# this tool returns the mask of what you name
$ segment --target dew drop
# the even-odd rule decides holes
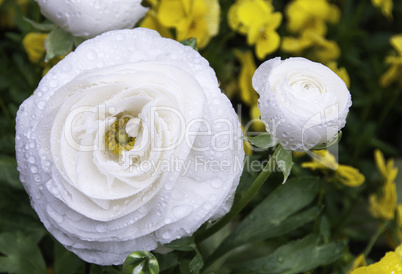
[[[33,174],[34,172],[34,174],[38,172],[38,168],[34,165],[32,165],[30,169]]]
[[[96,230],[101,233],[103,233],[107,231],[107,230],[106,226],[102,224],[98,224],[96,227]]]
[[[56,80],[51,80],[49,84],[51,88],[52,86],[53,88],[57,86],[58,85],[58,81]]]
[[[186,216],[191,212],[192,208],[191,206],[185,205],[181,205],[173,208],[172,212],[175,218],[180,219]]]
[[[28,158],[28,161],[33,164],[34,162],[35,164],[35,157],[32,156]]]
[[[277,258],[278,262],[283,262],[284,260],[284,258],[280,256]]]
[[[37,105],[39,109],[43,109],[45,107],[46,103],[44,101],[40,101]]]
[[[170,230],[168,230],[166,231],[162,234],[162,236],[164,239],[169,239],[171,236]]]

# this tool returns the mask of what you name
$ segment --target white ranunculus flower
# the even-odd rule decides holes
[[[352,103],[350,93],[342,79],[326,66],[300,57],[283,60],[277,57],[263,63],[256,71],[253,77],[253,87],[260,94],[259,105],[262,120],[266,125],[266,129],[286,150],[305,151],[332,139],[345,124],[347,114]]]
[[[86,38],[90,38],[107,31],[111,30],[131,28],[135,25],[135,23],[145,15],[147,9],[141,5],[141,0],[109,0],[105,1],[89,0],[37,0],[43,15],[74,36]]]
[[[45,226],[62,244],[88,262],[105,265],[122,263],[127,255],[136,250],[151,251],[177,238],[191,235],[206,221],[220,217],[228,212],[242,171],[244,154],[238,118],[228,98],[220,92],[215,74],[207,62],[198,52],[171,39],[161,38],[156,31],[138,28],[133,30],[118,30],[108,32],[86,41],[49,71],[33,94],[21,106],[17,115],[16,138],[16,153],[21,180],[31,198],[31,202]]]

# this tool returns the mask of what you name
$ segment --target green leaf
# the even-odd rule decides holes
[[[71,274],[69,273],[81,274],[85,273],[85,262],[81,260],[78,256],[73,253],[69,251],[56,240],[54,238],[54,268],[55,274]]]
[[[23,16],[23,20],[24,20],[30,24],[33,27],[37,30],[47,32],[51,31],[55,26],[54,24],[50,23],[38,23],[28,18],[24,17]]]
[[[278,152],[275,156],[275,160],[278,167],[281,171],[283,173],[284,177],[283,183],[285,183],[287,180],[288,176],[289,176],[292,169],[293,164],[294,164],[292,160],[292,151],[288,150],[286,150],[282,147],[281,146]]]
[[[185,238],[181,238],[172,242],[168,244],[163,245],[165,246],[176,250],[187,252],[188,251],[195,251],[195,255],[191,261],[189,261],[189,265],[188,266],[191,273],[199,273],[204,264],[203,258],[198,249],[193,237],[187,237]],[[181,265],[180,267],[182,268],[185,266]],[[183,264],[183,261],[179,263]]]
[[[193,247],[194,243],[194,239],[191,237],[185,237],[173,241],[167,244],[164,244],[164,246],[175,250],[184,251],[191,251],[195,249]]]
[[[331,146],[337,143],[341,140],[342,136],[342,131],[339,131],[332,139],[325,143],[318,145],[317,145],[310,150],[321,150]]]
[[[0,236],[0,252],[6,256],[4,257],[0,257],[0,272],[16,273],[39,274],[46,274],[46,266],[40,251],[38,247],[34,241],[30,238],[21,233],[14,234],[8,233],[2,233]]]
[[[130,254],[126,259],[123,264],[123,272],[126,274],[136,273],[143,274],[155,274],[159,273],[159,265],[157,260],[153,254],[149,252],[143,251],[135,251]]]
[[[0,180],[7,182],[8,184],[14,188],[19,189],[23,189],[23,187],[19,179],[19,175],[17,170],[17,166],[16,159],[11,157],[6,157],[8,158],[0,158],[0,174],[2,175]]]
[[[180,42],[182,44],[186,46],[189,46],[195,50],[198,51],[197,46],[197,42],[196,38],[192,37],[190,38],[189,38]]]
[[[65,31],[58,27],[55,27],[48,35],[45,41],[46,56],[45,59],[46,62],[56,56],[61,56],[66,54],[72,49],[73,43],[73,36],[69,33]]]
[[[243,137],[243,139],[249,142],[253,145],[260,148],[266,149],[277,145],[278,143],[277,141],[273,139],[269,133],[264,133],[254,137],[246,137],[248,136]]]
[[[337,260],[342,254],[343,250],[346,246],[344,242],[336,242],[320,245],[318,241],[318,236],[310,235],[302,239],[294,241],[282,246],[269,255],[242,263],[235,269],[234,273],[278,273],[282,274],[289,273],[299,273],[311,270],[319,266],[327,265]]]
[[[39,242],[46,233],[46,231],[42,224],[36,216],[32,216],[23,212],[19,212],[14,209],[0,209],[0,233],[4,232],[13,231],[19,231],[24,232],[24,234],[30,235],[30,237],[35,243]]]
[[[299,227],[304,224],[313,220],[321,211],[321,207],[314,207],[301,213],[291,216],[293,214],[297,212],[311,203],[318,193],[319,189],[319,181],[313,177],[303,178],[291,179],[285,184],[280,185],[277,189],[255,208],[234,230],[223,242],[220,247],[216,250],[212,256],[220,256],[232,249],[245,244],[280,236]]]

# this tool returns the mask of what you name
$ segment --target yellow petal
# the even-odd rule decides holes
[[[181,0],[161,0],[159,5],[157,17],[159,21],[163,26],[168,27],[176,27],[183,18],[186,17],[186,13],[185,8]]]
[[[241,64],[241,68],[239,78],[240,95],[242,100],[247,106],[251,106],[257,103],[258,97],[257,93],[252,86],[252,78],[256,69],[256,65],[254,61],[254,57],[251,51],[243,52],[239,50],[235,50],[234,53],[236,57],[237,57]]]
[[[393,1],[391,0],[372,0],[373,5],[381,9],[381,11],[388,19],[392,19]]]
[[[386,178],[387,176],[387,170],[384,157],[382,152],[380,150],[376,149],[374,152],[375,163],[383,178]]]
[[[279,34],[275,31],[265,29],[263,32],[261,32],[258,38],[256,46],[256,54],[259,59],[264,59],[268,54],[272,53],[278,49],[280,44],[280,38]]]
[[[398,274],[402,274],[402,262],[399,256],[394,252],[387,252],[383,258],[378,262],[370,265],[359,268],[351,272],[351,274],[363,274],[367,273],[378,274],[391,274],[389,273]]]
[[[400,56],[402,56],[402,34],[400,34],[392,36],[390,40],[390,44],[395,48]]]
[[[381,218],[387,220],[394,218],[395,211],[397,207],[397,199],[396,188],[395,183],[388,183],[383,186],[381,193],[377,194],[373,194],[369,196],[370,208],[370,213],[376,218]]]
[[[301,52],[312,45],[312,41],[308,39],[300,38],[287,37],[283,37],[282,39],[281,50],[285,52],[292,53],[296,55],[300,55]]]
[[[266,128],[265,124],[258,118],[261,116],[260,111],[257,105],[258,104],[256,104],[252,106],[250,110],[250,116],[252,120],[251,120],[252,122],[251,127],[255,130],[259,132],[264,132]]]
[[[340,182],[346,186],[355,187],[359,186],[364,183],[365,179],[364,175],[359,172],[359,170],[353,167],[344,165],[339,165],[337,170],[336,171],[336,175]]]
[[[47,36],[47,34],[41,33],[34,33],[32,32],[27,34],[24,38],[22,43],[23,43],[24,48],[28,55],[29,60],[33,63],[37,63],[43,56],[45,52],[44,42]]]
[[[217,0],[204,0],[207,8],[207,12],[205,12],[204,19],[207,25],[209,36],[215,36],[218,34],[220,21],[220,8],[219,1]]]

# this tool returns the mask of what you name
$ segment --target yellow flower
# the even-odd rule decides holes
[[[157,8],[157,19],[163,26],[176,29],[176,39],[180,41],[193,37],[197,38],[197,47],[201,49],[207,45],[212,37],[218,34],[219,28],[219,24],[220,8],[218,0],[160,0],[159,5]]]
[[[336,178],[343,184],[347,186],[354,187],[360,186],[360,185],[364,183],[365,179],[364,175],[359,172],[359,170],[353,167],[345,165],[339,165],[337,170],[336,171]]]
[[[256,69],[256,63],[255,65],[254,57],[251,51],[243,52],[239,50],[234,50],[234,53],[240,62],[241,68],[239,78],[240,96],[242,100],[246,105],[250,107],[251,127],[256,130],[261,132],[265,130],[265,125],[259,118],[261,114],[257,105],[258,101],[258,95],[252,86],[252,78]]]
[[[318,61],[325,64],[326,63],[336,59],[340,56],[340,51],[339,47],[335,41],[331,41],[324,38],[324,36],[310,29],[305,29],[302,33],[298,38],[292,37],[283,37],[282,42],[281,49],[285,52],[291,53],[295,55],[301,55],[303,51],[309,49],[309,53],[307,55],[309,59]]]
[[[371,0],[372,4],[378,8],[380,8],[382,13],[389,19],[392,19],[392,17],[393,1],[391,0]]]
[[[370,207],[370,211],[373,216],[377,218],[381,218],[386,220],[393,219],[397,208],[397,201],[396,186],[394,182],[398,172],[398,169],[393,167],[394,163],[393,159],[389,159],[386,163],[382,153],[377,149],[374,154],[375,158],[375,163],[383,178],[384,184],[379,194],[373,194],[369,196]]]
[[[44,46],[44,42],[47,36],[47,34],[41,33],[36,33],[32,32],[27,34],[24,38],[22,42],[24,48],[28,55],[28,59],[33,63],[36,63],[40,61],[44,55],[46,51]]]
[[[390,65],[389,69],[381,76],[380,81],[380,86],[385,87],[389,86],[392,82],[398,81],[402,86],[402,80],[400,76],[402,75],[402,34],[400,34],[393,36],[390,40],[390,44],[393,46],[396,51],[391,55],[386,58],[385,62]]]
[[[288,19],[287,23],[287,27],[290,32],[295,33],[300,33],[304,31],[304,30],[313,26],[317,30],[317,25],[321,25],[318,28],[322,31],[318,33],[324,35],[326,32],[326,27],[324,22],[335,23],[339,22],[340,16],[340,11],[338,7],[330,3],[326,0],[295,0],[289,4],[286,8],[285,12]]]
[[[259,0],[239,0],[231,6],[228,13],[228,22],[230,27],[242,34],[247,35],[247,43],[250,45],[256,45],[256,54],[259,59],[264,59],[265,56],[277,50],[280,44],[280,37],[276,30],[282,22],[282,14],[279,12],[274,12],[274,8],[270,2]]]
[[[375,218],[379,218],[387,220],[394,218],[395,211],[397,207],[397,199],[396,188],[395,183],[391,182],[392,183],[386,183],[382,189],[382,193],[378,194],[373,194],[369,196],[370,208],[370,212]]]
[[[255,104],[258,99],[258,95],[252,86],[252,78],[256,69],[256,65],[254,59],[254,57],[251,51],[243,52],[239,50],[234,50],[234,53],[240,62],[241,67],[240,72],[239,78],[240,96],[242,100],[247,106],[251,106]]]
[[[335,178],[341,183],[347,186],[351,187],[355,187],[359,186],[364,183],[365,179],[364,175],[359,172],[359,170],[353,167],[345,165],[339,165],[336,160],[334,156],[329,151],[325,150],[312,151],[319,157],[314,157],[311,162],[304,162],[300,165],[304,168],[309,168],[313,170],[325,170],[330,169],[335,170]]]
[[[350,79],[347,71],[344,67],[338,68],[338,66],[337,62],[333,61],[331,61],[325,65],[327,66],[339,76],[345,83],[348,88],[350,87]]]
[[[376,166],[380,172],[385,183],[389,183],[394,182],[398,173],[398,168],[394,168],[394,159],[389,159],[386,163],[384,157],[381,151],[377,149],[374,153]]]
[[[398,246],[394,252],[387,252],[383,258],[378,262],[370,265],[368,266],[364,266],[356,269],[351,272],[351,274],[363,274],[367,273],[376,274],[388,274],[392,273],[397,274],[402,274],[402,246]]]

